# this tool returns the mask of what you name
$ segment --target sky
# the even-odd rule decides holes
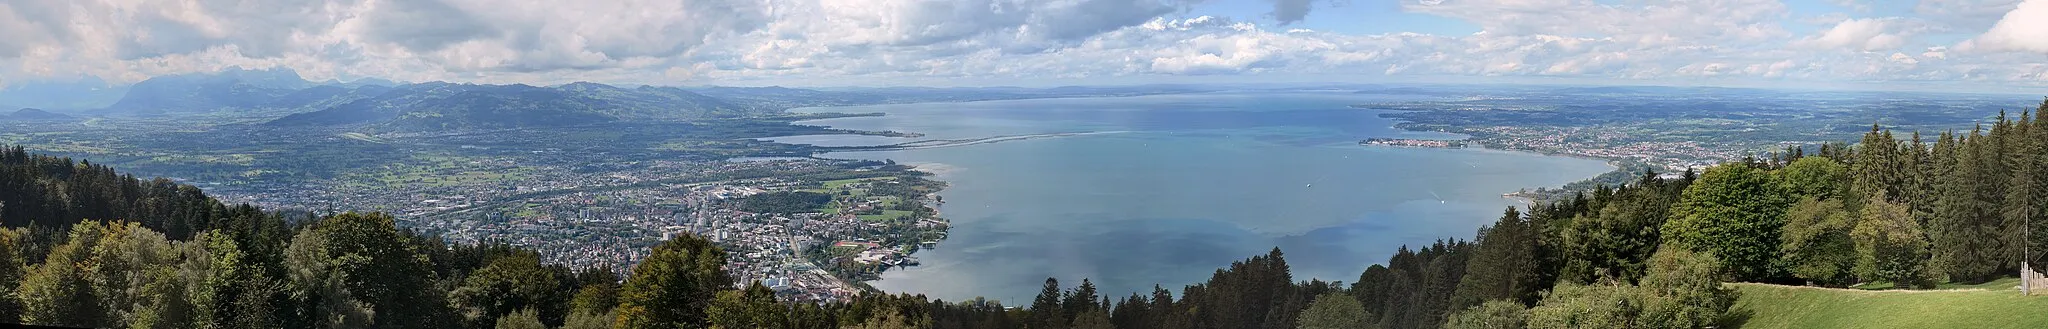
[[[583,80],[616,84],[847,86],[872,85],[969,85],[1309,81],[1356,82],[1459,82],[1558,81],[1634,84],[1796,85],[1811,84],[1939,85],[1954,88],[2031,88],[2048,86],[2048,0],[832,0],[0,0],[0,86],[95,78],[121,85],[161,75],[218,71],[228,68],[289,68],[312,80],[378,78],[401,81],[554,84]]]

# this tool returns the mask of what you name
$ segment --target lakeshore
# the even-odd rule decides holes
[[[938,248],[916,251],[921,266],[889,269],[869,284],[882,291],[924,294],[953,301],[981,297],[1015,302],[1035,292],[1046,277],[1089,278],[1107,293],[1117,294],[1200,281],[1206,268],[1226,265],[1238,255],[1262,253],[1278,245],[1299,264],[1298,277],[1350,281],[1367,264],[1399,246],[1428,242],[1421,237],[1467,235],[1506,207],[1523,205],[1500,194],[1531,186],[1558,186],[1615,169],[1602,161],[1486,149],[1360,148],[1356,143],[1363,138],[1447,139],[1460,135],[1395,129],[1395,121],[1344,106],[1357,96],[1312,94],[1271,96],[1222,94],[894,105],[802,110],[886,112],[885,116],[803,121],[837,129],[885,129],[923,133],[941,147],[874,148],[917,141],[862,137],[871,151],[840,150],[817,155],[828,159],[891,160],[929,170],[933,180],[944,181],[945,216],[952,224]]]

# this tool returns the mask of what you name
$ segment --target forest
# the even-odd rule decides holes
[[[760,283],[737,283],[722,270],[727,254],[707,240],[687,235],[665,242],[624,278],[603,269],[578,270],[542,263],[534,252],[497,244],[455,244],[398,227],[390,216],[374,213],[287,213],[219,203],[197,188],[162,179],[139,179],[90,162],[31,154],[17,146],[0,153],[0,321],[75,327],[180,328],[1489,328],[1678,328],[1739,327],[1746,315],[1730,308],[1738,296],[1724,281],[1841,287],[1879,285],[1911,290],[1945,282],[1981,283],[2017,274],[2023,260],[2038,265],[2043,240],[2026,233],[2048,227],[2048,174],[2048,125],[2024,112],[2016,120],[2002,114],[1987,126],[1939,133],[1931,143],[1917,132],[1904,139],[1876,125],[1857,142],[1795,147],[1666,179],[1648,171],[1633,181],[1522,209],[1510,208],[1469,240],[1456,238],[1397,250],[1388,260],[1367,266],[1354,282],[1297,281],[1279,249],[1219,268],[1206,282],[1122,296],[1105,295],[1084,278],[1071,287],[1052,277],[1030,305],[1004,306],[988,300],[944,301],[913,295],[870,294],[834,304],[784,303]]]
[[[833,196],[828,194],[814,192],[796,191],[783,191],[757,194],[741,199],[739,209],[743,211],[758,213],[776,213],[787,214],[794,213],[815,212],[824,207],[833,200]]]

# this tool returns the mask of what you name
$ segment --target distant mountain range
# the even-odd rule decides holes
[[[95,77],[84,77],[79,79],[67,81],[51,81],[36,83],[15,83],[0,88],[0,109],[31,108],[62,110],[94,109],[109,106],[126,94],[128,86],[115,86]]]
[[[581,124],[628,120],[679,120],[741,116],[779,111],[795,104],[741,100],[734,102],[674,87],[649,87],[625,88],[585,82],[549,87],[522,85],[486,85],[437,82],[406,84],[371,78],[348,82],[330,81],[319,83],[308,81],[289,69],[247,70],[236,68],[217,73],[158,76],[121,89],[125,94],[103,107],[85,109],[76,113],[94,116],[142,116],[224,112],[292,113],[267,124],[281,126],[347,126],[382,132],[401,132],[532,127]],[[16,98],[0,98],[0,102],[18,103]]]
[[[10,114],[0,115],[0,121],[47,121],[70,120],[75,119],[75,117],[34,108],[22,108]]]
[[[365,86],[344,92],[328,90],[318,94],[335,94],[325,100],[348,99],[320,110],[288,115],[267,124],[281,126],[315,126],[360,125],[375,131],[400,132],[513,128],[570,125],[632,120],[692,119],[741,116],[750,114],[746,109],[718,99],[674,88],[662,87],[643,87],[628,89],[593,83],[576,83],[554,87],[540,87],[525,85],[484,85],[431,82],[393,87]]]
[[[217,73],[156,76],[129,86],[111,87],[95,79],[66,83],[15,86],[0,93],[0,102],[11,106],[34,107],[29,104],[94,104],[96,98],[99,106],[62,107],[67,115],[38,110],[21,117],[80,116],[111,117],[245,112],[280,117],[264,124],[274,126],[347,128],[373,132],[420,132],[537,127],[600,123],[627,120],[686,120],[772,114],[798,107],[1090,96],[1110,96],[1200,92],[1214,89],[1171,85],[1104,87],[1023,88],[1011,87],[955,88],[902,87],[819,90],[773,87],[621,87],[584,81],[556,86],[460,84],[443,82],[401,83],[372,78],[349,81],[311,82],[287,68],[252,70],[233,68]],[[20,94],[33,92],[55,96],[26,98]]]
[[[194,113],[224,110],[241,110],[258,109],[274,100],[314,85],[288,69],[256,70],[244,70],[237,68],[214,74],[186,74],[154,77],[134,84],[120,100],[108,107],[88,112],[96,114],[137,114]]]

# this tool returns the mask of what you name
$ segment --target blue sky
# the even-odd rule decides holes
[[[1470,82],[1569,81],[1577,83],[1762,85],[1941,85],[1950,87],[2038,88],[2048,84],[2048,0],[912,0],[291,0],[250,2],[229,0],[113,1],[19,0],[0,2],[0,86],[66,81],[88,76],[123,85],[158,75],[219,71],[231,67],[292,69],[313,80],[377,77],[402,81],[554,84],[575,81],[668,85],[950,85],[1277,81]]]

